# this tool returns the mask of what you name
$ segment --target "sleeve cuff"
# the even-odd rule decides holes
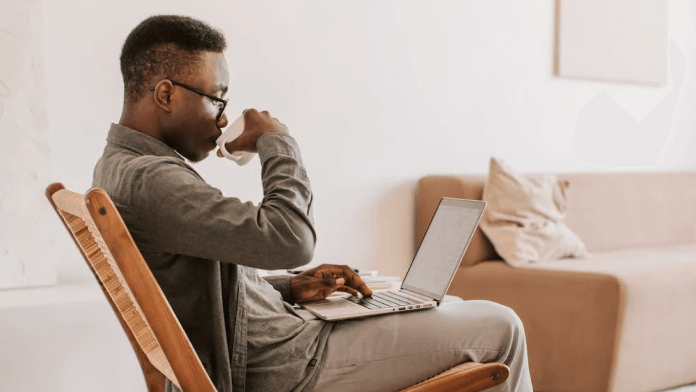
[[[290,280],[292,277],[292,275],[271,275],[263,277],[274,287],[274,289],[281,293],[282,299],[290,304],[294,305],[296,301],[293,296],[290,287]]]
[[[262,164],[269,158],[276,155],[283,155],[290,156],[301,162],[301,158],[299,146],[293,137],[285,133],[275,132],[277,133],[269,133],[262,136],[258,139],[256,145],[260,160]]]

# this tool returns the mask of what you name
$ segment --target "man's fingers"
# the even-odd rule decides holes
[[[341,290],[348,286],[344,286],[345,282],[345,278],[339,278],[335,279],[317,279],[313,284],[315,288],[313,291],[316,293],[312,299],[322,299],[327,297],[334,292]]]
[[[346,292],[357,297],[360,293],[367,296],[371,295],[372,291],[359,279],[360,284],[356,284],[355,280],[344,277],[341,269],[338,274],[329,273],[325,279],[324,276],[327,270],[321,269],[309,270],[301,273],[290,280],[291,284],[291,289],[298,302],[303,302],[311,300],[323,299],[327,297],[332,293],[336,291]]]
[[[233,147],[232,143],[234,142],[232,141],[224,144],[224,148],[229,152],[231,153],[235,151],[232,147]],[[216,154],[217,154],[218,157],[222,157],[224,156],[221,147],[219,147]]]
[[[316,278],[325,281],[335,282],[342,278],[342,283],[335,286],[340,286],[349,287],[355,291],[367,296],[372,295],[372,291],[357,273],[349,267],[345,265],[336,265],[324,264],[301,273]],[[330,282],[327,286],[331,286]]]
[[[367,296],[371,296],[373,292],[372,291],[365,283],[357,288],[362,294]]]
[[[341,277],[346,279],[346,286],[356,289],[364,295],[371,295],[372,291],[367,286],[360,276],[348,266],[342,265],[321,265],[306,272],[316,277],[322,279],[331,279]]]
[[[335,275],[331,270],[325,269],[323,269],[316,272],[315,276],[322,279],[330,279],[335,277]]]
[[[339,287],[336,291],[340,291],[349,293],[354,296],[358,296],[358,291],[354,289],[347,286],[341,286],[343,287]]]
[[[342,276],[348,278],[350,282],[357,278],[361,281],[359,276],[354,270],[349,267],[345,265],[330,265],[324,264],[307,271],[317,277],[328,278],[335,276]]]
[[[318,279],[311,283],[310,287],[314,287],[315,290],[327,290],[333,291],[341,287],[344,287],[345,283],[345,278],[331,278],[329,279]]]
[[[347,292],[355,296],[357,296],[359,292],[366,296],[372,296],[372,290],[367,287],[364,283],[360,286],[355,286],[351,287],[351,285],[345,285],[345,278],[339,278],[335,280],[337,286],[336,291],[342,291]]]
[[[372,295],[372,290],[368,288],[366,284],[362,279],[359,274],[355,273],[351,268],[347,274],[348,276],[349,282],[348,286],[356,289],[364,295]]]

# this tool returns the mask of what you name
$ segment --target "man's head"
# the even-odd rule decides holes
[[[225,38],[221,33],[203,22],[185,16],[159,15],[144,20],[129,34],[123,46],[120,59],[124,85],[124,112],[121,123],[161,140],[186,158],[194,162],[204,159],[215,146],[214,142],[228,122],[221,110],[224,106],[223,98],[227,90],[229,78],[226,62],[222,53],[226,48]]]

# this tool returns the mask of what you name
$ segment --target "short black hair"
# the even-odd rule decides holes
[[[162,79],[180,79],[188,77],[192,71],[194,64],[200,60],[200,54],[205,51],[216,52],[220,53],[226,49],[226,41],[223,34],[218,30],[201,21],[186,16],[172,15],[155,15],[144,20],[130,32],[123,45],[120,57],[120,65],[124,83],[124,93],[127,100],[132,103],[136,103],[150,86],[146,86],[153,78],[158,77]]]

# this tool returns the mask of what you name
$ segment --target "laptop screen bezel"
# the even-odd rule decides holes
[[[408,270],[403,279],[401,288],[436,300],[438,304],[442,301],[448,290],[465,254],[483,215],[486,205],[486,201],[453,198],[443,197],[440,201],[435,211],[432,216],[424,235],[413,257]],[[450,278],[446,288],[443,294],[434,293],[405,284],[409,273],[410,272],[422,245],[425,239],[436,214],[442,205],[447,205],[466,208],[471,207],[479,210],[479,214],[476,223],[460,256],[455,271]]]

